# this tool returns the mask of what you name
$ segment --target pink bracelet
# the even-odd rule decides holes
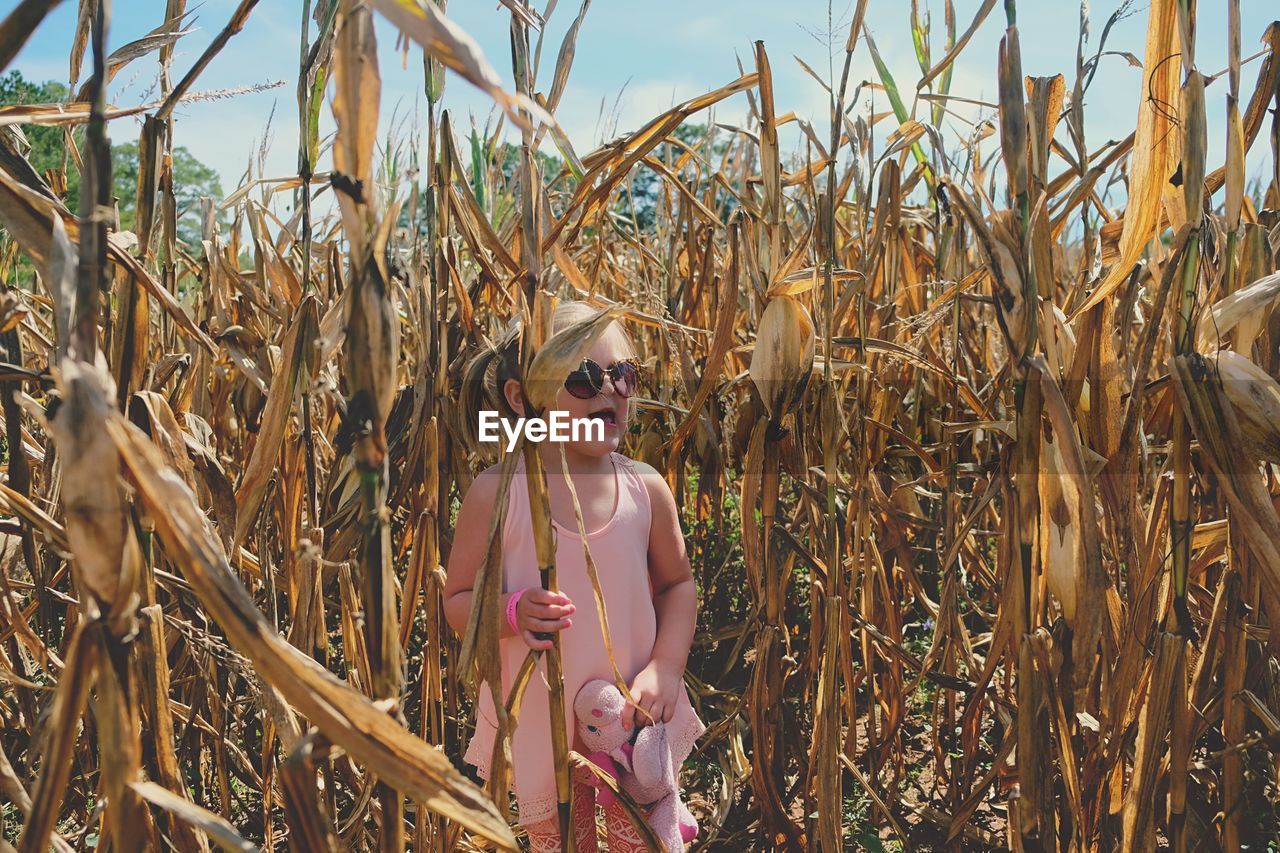
[[[521,589],[510,596],[506,606],[506,619],[513,632],[518,635],[521,633],[516,621],[516,610],[519,600],[527,590]]]

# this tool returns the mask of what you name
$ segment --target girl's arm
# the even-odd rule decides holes
[[[649,664],[639,673],[631,686],[634,705],[628,704],[623,713],[623,724],[630,728],[637,717],[647,724],[646,712],[653,722],[672,720],[682,685],[683,675],[696,628],[697,595],[674,497],[664,479],[650,466],[637,462],[649,493],[652,514],[648,556],[649,574],[653,585],[657,627],[656,639]],[[636,713],[636,706],[645,713]]]
[[[499,483],[498,470],[496,465],[479,474],[465,495],[455,525],[455,535],[449,555],[443,596],[446,620],[459,635],[465,631],[472,606],[475,579],[486,558],[490,523],[495,507]],[[552,641],[535,638],[533,632],[554,632],[571,625],[569,617],[574,608],[568,597],[558,593],[550,593],[538,587],[529,589],[518,602],[516,620],[525,643],[534,649],[546,650],[552,646]],[[500,620],[500,638],[516,636],[504,616]],[[501,593],[500,605],[503,615],[510,597],[516,590]]]

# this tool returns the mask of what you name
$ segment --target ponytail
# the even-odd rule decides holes
[[[481,411],[496,411],[504,418],[513,419],[519,416],[507,401],[503,388],[509,379],[520,381],[520,327],[518,321],[514,320],[495,342],[486,342],[464,367],[459,403],[464,422],[464,435],[472,450],[484,457],[493,456],[493,446],[479,442],[479,416]]]

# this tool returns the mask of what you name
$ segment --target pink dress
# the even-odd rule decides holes
[[[656,617],[647,560],[652,511],[647,490],[634,462],[621,454],[612,453],[617,501],[611,520],[586,536],[603,592],[616,664],[628,684],[649,663],[656,635]],[[586,753],[576,734],[573,701],[582,685],[593,679],[614,680],[605,645],[578,529],[568,529],[553,521],[559,587],[576,605],[572,626],[561,632],[568,742],[580,753]],[[512,765],[520,824],[527,827],[556,817],[556,793],[550,731],[549,694],[544,656],[525,691],[512,744]],[[540,586],[522,461],[513,476],[503,533],[504,591]],[[476,729],[464,757],[487,780],[496,732],[496,715],[488,684],[480,685]],[[668,726],[674,764],[677,768],[690,753],[694,742],[705,730],[682,685],[674,717]],[[519,636],[501,640],[503,695],[507,693],[529,649]]]

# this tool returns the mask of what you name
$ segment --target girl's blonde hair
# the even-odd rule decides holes
[[[508,403],[504,390],[507,380],[521,381],[520,356],[521,327],[518,315],[510,321],[501,335],[494,342],[487,342],[468,360],[464,369],[459,405],[464,418],[464,434],[472,449],[484,456],[493,456],[493,445],[478,441],[478,420],[480,411],[497,411],[501,417],[513,419],[520,416]],[[556,334],[573,325],[594,316],[601,309],[582,301],[561,301],[554,308],[552,320],[552,335]],[[630,350],[635,353],[635,343],[623,327],[615,322],[605,334],[619,333]]]

